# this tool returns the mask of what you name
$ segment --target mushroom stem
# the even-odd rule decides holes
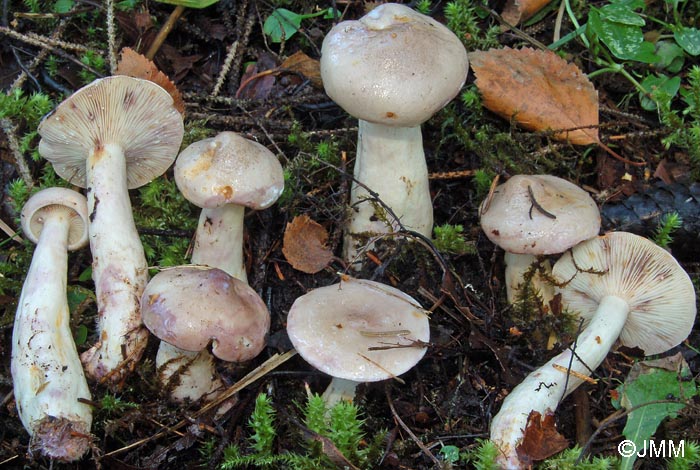
[[[159,382],[166,388],[166,392],[171,400],[179,402],[202,400],[206,402],[215,399],[224,388],[224,384],[218,376],[215,369],[214,358],[208,350],[197,352],[186,351],[161,340],[156,357],[156,363]]]
[[[567,349],[527,376],[505,399],[497,415],[493,418],[490,428],[490,438],[499,448],[498,464],[503,468],[523,468],[523,464],[518,458],[516,448],[523,437],[530,411],[538,411],[543,417],[546,411],[554,412],[560,402],[583,382],[582,376],[588,377],[603,361],[620,334],[626,322],[630,309],[628,303],[620,297],[609,295],[602,298],[597,309],[588,326],[577,338],[574,351]],[[567,378],[567,370],[572,370]]]
[[[31,435],[30,451],[37,450],[48,457],[64,461],[78,460],[89,448],[92,411],[88,405],[79,402],[78,398],[90,399],[91,397],[69,326],[69,314],[66,292],[67,280],[68,210],[55,209],[44,218],[43,226],[20,297],[13,330],[13,345],[11,365],[15,398],[19,415],[24,426]]]
[[[520,289],[524,281],[524,277],[537,261],[537,256],[529,254],[519,254],[506,252],[504,256],[507,300],[511,304],[515,303],[518,299]],[[544,306],[548,306],[554,295],[554,286],[545,280],[536,272],[532,278],[531,283],[532,288],[537,290]],[[551,273],[551,266],[548,261],[543,266],[546,273]]]
[[[360,383],[355,381],[336,377],[333,377],[325,391],[323,392],[322,397],[326,405],[329,410],[342,401],[353,402],[355,397],[356,389],[359,384]]]
[[[428,237],[432,236],[433,217],[432,202],[430,198],[427,167],[425,160],[420,126],[410,127],[392,127],[359,119],[358,146],[353,178],[377,193],[382,202],[392,210],[400,221],[393,220],[389,214],[385,214],[382,208],[373,203],[370,195],[365,188],[353,183],[351,191],[351,218],[345,235],[344,250],[345,259],[350,262],[354,261],[362,244],[356,239],[356,235],[388,233],[398,228],[398,222],[407,229],[415,231]]]
[[[243,259],[244,206],[233,204],[227,204],[217,208],[208,208],[202,209],[200,216],[195,238],[195,244],[191,261],[195,264],[201,264],[219,268],[238,279],[247,282],[247,277]]]
[[[127,186],[126,163],[123,151],[120,145],[108,144],[94,149],[87,161],[86,172],[89,220],[90,245],[93,256],[92,276],[95,283],[98,309],[97,327],[99,340],[93,347],[83,353],[81,357],[88,376],[96,381],[105,381],[114,386],[119,386],[125,376],[140,359],[147,344],[148,332],[142,323],[139,307],[141,295],[148,280],[147,265],[143,249],[133,219]]]

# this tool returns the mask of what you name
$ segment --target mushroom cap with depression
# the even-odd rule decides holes
[[[467,53],[461,41],[444,25],[403,5],[389,3],[378,6],[358,20],[340,22],[324,38],[320,64],[324,87],[328,95],[352,116],[373,123],[402,127],[412,127],[420,125],[455,97],[465,82],[468,70]]]
[[[695,290],[689,276],[669,253],[644,237],[624,232],[612,232],[605,235],[593,238],[578,245],[561,257],[553,267],[552,275],[563,286],[556,289],[562,294],[562,303],[573,312],[578,312],[586,321],[594,315],[602,298],[606,296],[616,296],[626,301],[629,307],[628,318],[619,338],[622,344],[629,347],[639,347],[648,355],[664,352],[679,344],[688,336],[693,326],[696,314]]]
[[[174,160],[182,140],[184,129],[182,116],[173,105],[173,99],[163,88],[151,81],[118,75],[99,79],[75,92],[43,119],[38,128],[41,139],[39,146],[39,153],[51,162],[57,174],[66,180],[81,187],[86,187],[86,159],[97,149],[108,144],[118,145],[122,148],[127,165],[127,182],[129,189],[141,186],[164,173]]]
[[[337,284],[315,289],[297,299],[290,309],[287,320],[287,332],[295,348],[304,359],[317,369],[334,377],[360,382],[378,381],[402,374],[418,363],[425,353],[429,335],[428,317],[418,302],[406,294],[392,287],[377,282],[352,278]]]
[[[75,191],[66,188],[54,187],[42,190],[31,197],[23,207],[21,213],[21,222],[23,233],[34,243],[38,243],[45,219],[51,212],[60,211],[66,214],[69,223],[68,242],[68,250],[75,250],[86,246],[88,242],[88,213],[86,197]]]
[[[181,266],[163,270],[151,279],[141,298],[141,308],[144,325],[158,338],[186,351],[202,351],[211,341],[213,354],[224,361],[240,362],[252,359],[260,353],[265,346],[270,325],[270,315],[264,303],[253,289],[243,282],[216,268],[193,266]]]
[[[597,235],[600,228],[600,214],[597,206],[591,197],[583,189],[563,179],[548,175],[516,175],[495,189],[492,195],[483,202],[480,208],[480,222],[482,229],[491,241],[508,252],[520,254],[543,255],[562,253],[578,243]]]
[[[177,185],[185,198],[201,208],[215,208],[230,203],[257,209],[265,209],[276,201],[284,189],[284,181],[283,170],[276,156],[261,144],[247,139],[234,132],[225,131],[214,137],[195,142],[182,151],[178,157],[175,166],[175,177]]]

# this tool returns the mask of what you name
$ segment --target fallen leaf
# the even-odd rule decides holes
[[[508,0],[501,14],[502,18],[509,24],[513,26],[525,21],[530,18],[536,13],[551,2],[551,0]]]
[[[326,243],[328,239],[328,234],[325,228],[305,215],[301,215],[294,218],[291,223],[288,223],[284,234],[282,251],[292,267],[300,271],[311,274],[320,271],[328,265],[333,256],[332,252],[327,248]]]
[[[180,92],[175,85],[165,74],[160,71],[152,61],[130,48],[123,48],[121,52],[115,75],[124,75],[136,78],[140,78],[154,82],[163,88],[170,94],[173,99],[175,108],[184,115],[185,105]]]
[[[517,50],[505,48],[470,52],[470,62],[476,76],[476,85],[481,93],[485,107],[506,119],[512,119],[525,128],[534,131],[553,130],[553,138],[581,145],[600,144],[598,133],[598,95],[592,84],[579,68],[567,62],[552,52],[525,48]]]
[[[299,73],[312,82],[312,84],[318,88],[322,88],[322,81],[320,71],[320,62],[317,60],[312,58],[300,51],[298,51],[290,56],[282,62],[278,68],[282,71],[289,71]]]
[[[543,460],[567,448],[569,444],[565,437],[558,432],[555,425],[554,414],[550,412],[546,412],[543,419],[540,413],[533,410],[529,414],[525,431],[522,441],[516,448],[517,456],[525,465],[529,465],[533,462]]]

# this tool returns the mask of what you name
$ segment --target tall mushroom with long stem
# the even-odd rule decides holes
[[[67,286],[68,252],[86,246],[88,239],[87,221],[88,215],[85,197],[74,191],[63,188],[49,188],[36,193],[23,207],[21,221],[24,234],[37,245],[21,292],[13,330],[11,366],[15,400],[21,421],[31,436],[30,450],[61,461],[76,461],[89,449],[92,412],[91,407],[77,399],[91,399],[90,393],[69,325],[69,313],[66,290]]]
[[[142,323],[139,308],[141,294],[148,280],[147,265],[142,247],[133,219],[128,190],[143,185],[165,172],[176,157],[184,132],[182,116],[175,108],[171,96],[161,87],[150,81],[123,76],[113,76],[95,81],[70,96],[42,121],[38,129],[41,136],[39,151],[50,162],[61,177],[79,186],[87,188],[88,200],[90,244],[93,257],[92,275],[96,288],[98,311],[98,342],[81,356],[89,378],[117,387],[140,358],[145,348],[148,334]]]
[[[648,355],[662,353],[677,345],[687,337],[692,328],[696,314],[695,290],[690,278],[670,254],[647,239],[625,232],[613,232],[581,243],[562,256],[553,267],[552,275],[561,286],[556,289],[561,293],[563,306],[579,313],[584,320],[585,328],[576,340],[574,347],[567,349],[527,376],[506,398],[490,425],[491,439],[499,448],[499,464],[504,468],[523,468],[529,463],[518,457],[518,445],[523,437],[530,411],[536,411],[543,415],[548,411],[554,412],[560,401],[581,384],[601,364],[616,341],[628,347],[639,347]]]
[[[321,71],[324,87],[328,95],[351,115],[359,118],[358,146],[354,169],[354,178],[377,193],[383,202],[390,207],[400,220],[390,221],[378,214],[367,190],[355,183],[351,188],[350,221],[345,231],[344,257],[353,262],[362,243],[357,236],[390,232],[400,224],[428,237],[432,235],[433,213],[420,125],[455,97],[465,82],[468,70],[467,53],[460,40],[444,25],[403,5],[389,3],[378,6],[359,20],[341,22],[328,33],[322,44]]]

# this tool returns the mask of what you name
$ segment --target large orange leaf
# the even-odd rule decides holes
[[[506,48],[470,52],[470,63],[475,73],[477,86],[482,95],[484,107],[507,119],[512,119],[524,128],[535,131],[552,130],[554,138],[581,145],[600,144],[598,133],[598,97],[595,88],[579,68],[567,62],[552,52],[526,48],[517,50]]]

